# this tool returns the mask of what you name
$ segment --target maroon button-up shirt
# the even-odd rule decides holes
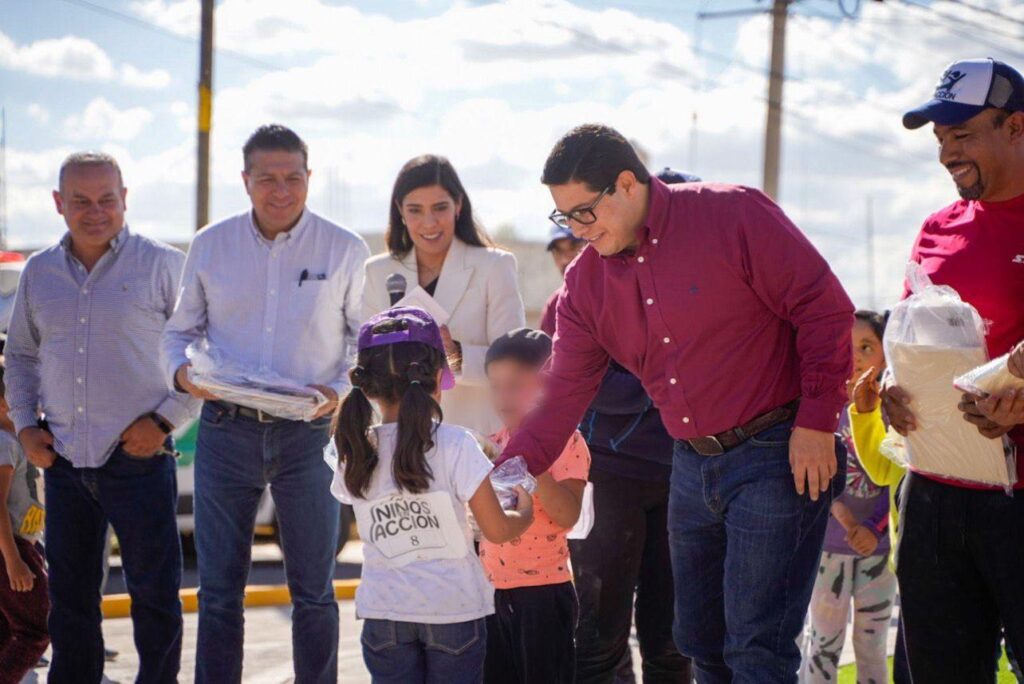
[[[611,357],[639,378],[661,413],[668,432],[676,439],[691,439],[727,431],[794,399],[802,399],[795,425],[833,433],[846,400],[845,385],[851,371],[852,303],[824,259],[774,202],[755,189],[717,184],[665,184],[652,177],[648,212],[635,252],[603,258],[589,248],[570,267],[557,306],[557,324],[545,398],[505,448],[505,456],[524,455],[534,473],[543,472],[558,457],[595,394]]]

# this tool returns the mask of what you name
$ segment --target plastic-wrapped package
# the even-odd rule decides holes
[[[189,381],[198,387],[210,392],[222,400],[261,411],[275,417],[299,421],[311,421],[318,410],[328,402],[327,398],[316,389],[298,384],[271,371],[251,369],[230,359],[211,345],[205,339],[189,345],[186,354],[191,363],[188,373]]]
[[[982,397],[994,394],[1001,394],[1011,389],[1020,390],[1024,389],[1024,379],[1019,378],[1010,372],[1008,366],[1009,353],[982,365],[977,367],[957,377],[954,382],[955,386],[960,390]]]
[[[495,468],[490,475],[491,483],[503,510],[514,510],[518,502],[518,496],[514,489],[520,485],[531,494],[536,490],[536,480],[529,472],[525,459],[521,456],[515,456]]]
[[[1016,480],[1015,457],[1012,451],[1007,452],[1002,440],[989,439],[981,435],[975,426],[964,420],[957,406],[961,397],[953,382],[955,378],[984,363],[987,359],[983,322],[974,307],[962,301],[956,291],[949,286],[935,286],[917,263],[910,263],[907,276],[912,294],[894,307],[886,329],[884,344],[886,360],[895,382],[911,396],[910,409],[916,418],[917,428],[906,437],[907,464],[913,470],[959,481],[1011,487]]]

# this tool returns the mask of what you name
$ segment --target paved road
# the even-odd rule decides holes
[[[292,681],[290,629],[290,607],[249,609],[246,613],[246,635],[244,657],[244,681],[253,684],[279,684]],[[340,632],[339,681],[348,684],[369,684],[370,678],[363,665],[358,638],[360,624],[355,618],[353,601],[341,601],[339,605],[341,620]],[[138,663],[132,643],[132,628],[130,619],[115,619],[104,622],[104,635],[108,646],[120,652],[120,656],[106,667],[107,682],[129,683],[134,681]],[[250,584],[280,584],[285,580],[279,549],[270,543],[254,546],[254,563]],[[197,624],[197,614],[185,614],[185,635],[180,682],[193,681]],[[338,578],[358,577],[362,552],[360,544],[356,542],[346,547],[339,559]],[[123,592],[123,580],[115,557],[107,593]],[[22,684],[45,683],[47,668],[39,668],[24,679]],[[843,664],[854,661],[849,635],[841,660]],[[186,567],[185,586],[195,586],[195,569]],[[634,664],[640,663],[635,637],[632,641]],[[889,653],[894,643],[894,630],[890,630]]]

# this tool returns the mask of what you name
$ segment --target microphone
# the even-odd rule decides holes
[[[395,306],[406,294],[407,280],[401,273],[391,273],[386,280],[386,289],[389,295],[391,306]]]

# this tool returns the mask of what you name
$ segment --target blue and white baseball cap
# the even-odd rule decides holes
[[[989,58],[957,61],[948,66],[936,86],[932,100],[904,114],[903,125],[909,129],[916,129],[930,122],[942,125],[959,125],[988,108],[1001,108],[1012,112],[1024,110],[1024,78],[1017,70],[1002,62]]]
[[[547,246],[547,251],[551,251],[560,240],[566,239],[575,242],[583,242],[581,239],[576,237],[568,227],[560,226],[556,224],[552,224],[549,235],[549,240]]]

